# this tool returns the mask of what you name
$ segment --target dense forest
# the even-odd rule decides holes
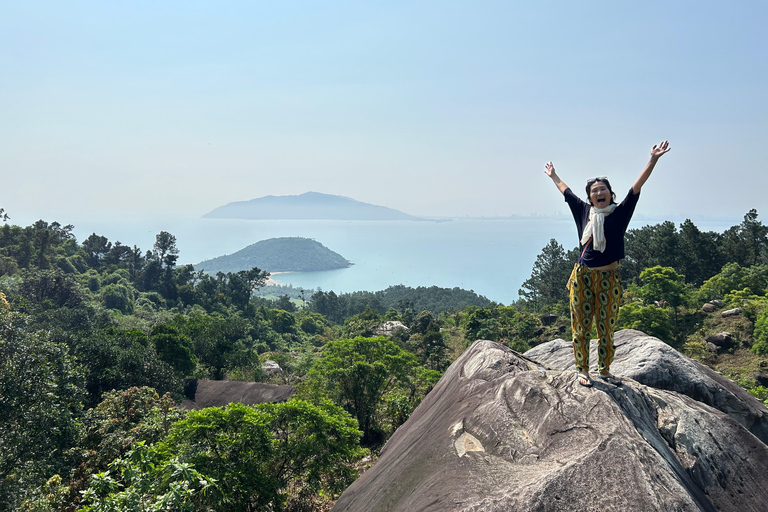
[[[405,421],[453,360],[476,338],[495,340],[521,352],[550,339],[571,337],[565,283],[578,253],[552,241],[540,252],[515,304],[500,305],[467,290],[395,286],[382,291],[347,293],[287,289],[278,297],[258,296],[269,274],[260,268],[212,274],[179,265],[175,236],[161,231],[151,249],[126,246],[95,234],[78,243],[70,225],[41,221],[26,227],[11,225],[0,211],[0,331],[0,510],[121,511],[150,510],[324,510],[375,456],[394,430]],[[751,209],[741,223],[721,233],[700,231],[689,219],[678,227],[670,221],[629,231],[622,274],[625,290],[619,327],[641,329],[725,374],[763,400],[768,398],[761,368],[768,366],[768,229]],[[295,386],[295,396],[285,403],[186,410],[179,407],[185,378],[242,380]],[[388,336],[378,336],[381,324],[389,319],[403,325]],[[715,345],[707,337],[726,331],[730,343]],[[277,361],[282,371],[266,372],[264,362]]]

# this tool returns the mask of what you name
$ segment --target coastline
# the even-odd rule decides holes
[[[283,285],[278,283],[272,279],[272,276],[276,275],[292,273],[288,271],[281,271],[277,272],[269,272],[270,276],[266,278],[265,286],[270,286],[281,287],[285,285]]]

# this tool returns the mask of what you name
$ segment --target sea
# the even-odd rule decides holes
[[[142,218],[124,218],[88,217],[58,222],[74,225],[73,232],[80,243],[92,233],[108,237],[109,241],[151,250],[158,232],[167,231],[176,237],[180,264],[193,263],[235,252],[258,241],[276,237],[304,237],[314,239],[353,263],[349,268],[317,272],[282,273],[272,276],[276,283],[305,289],[342,292],[383,290],[392,285],[457,287],[469,290],[501,304],[513,304],[524,281],[529,278],[537,256],[553,237],[568,250],[577,245],[576,229],[570,216],[554,215],[489,219],[444,219],[435,221],[261,220],[212,219],[177,216]],[[700,229],[722,232],[742,219],[693,219]],[[662,221],[640,216],[630,224],[630,229]],[[34,220],[24,223],[12,219],[16,225],[30,225]]]

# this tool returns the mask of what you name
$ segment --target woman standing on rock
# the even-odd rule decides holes
[[[553,181],[567,202],[576,223],[579,239],[580,256],[569,278],[568,283],[575,363],[578,371],[578,383],[588,387],[593,384],[589,372],[589,335],[592,329],[592,321],[596,319],[598,338],[598,364],[599,378],[614,385],[621,385],[621,379],[611,374],[609,370],[614,354],[614,329],[623,292],[618,271],[619,261],[624,258],[624,236],[638,200],[641,189],[651,174],[659,158],[670,150],[669,141],[665,141],[652,147],[650,159],[622,202],[617,204],[610,184],[605,177],[594,178],[587,181],[586,188],[588,203],[578,198],[557,174],[552,162],[547,163],[545,172]]]

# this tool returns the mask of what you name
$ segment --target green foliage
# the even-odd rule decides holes
[[[343,329],[344,335],[351,338],[359,336],[368,337],[373,336],[376,328],[381,321],[381,315],[376,311],[369,307],[367,307],[365,311],[356,315],[351,316],[345,320]]]
[[[727,263],[735,263],[743,267],[768,263],[768,226],[764,226],[758,219],[757,211],[752,209],[745,215],[742,223],[732,227],[721,234],[714,232],[702,232],[689,220],[684,221],[678,233],[673,222],[666,222],[628,231],[625,238],[625,250],[627,256],[621,267],[622,279],[627,283],[634,283],[638,281],[643,270],[655,266],[673,267],[677,273],[684,275],[687,282],[698,286],[716,274]]]
[[[441,330],[440,323],[430,311],[422,311],[416,318],[413,323],[411,329],[412,334],[407,342],[407,346],[417,357],[420,364],[429,369],[442,371],[446,369],[449,363],[446,353],[447,349]]]
[[[486,306],[491,302],[486,298],[478,295],[472,291],[464,290],[459,288],[421,287],[413,288],[402,285],[395,285],[382,291],[372,292],[362,291],[337,295],[334,291],[326,292],[318,291],[312,295],[308,304],[309,309],[324,316],[329,320],[338,324],[343,323],[345,319],[363,312],[369,307],[382,315],[391,308],[400,312],[401,320],[407,325],[414,319],[408,315],[408,311],[412,315],[425,310],[437,315],[443,312],[461,310],[469,305]]]
[[[743,264],[746,266],[751,266],[766,262],[768,255],[768,227],[757,220],[758,214],[757,209],[751,209],[744,217],[743,221],[739,227],[739,248],[744,259]]]
[[[719,253],[718,234],[713,232],[702,232],[688,219],[680,225],[679,236],[679,249],[681,257],[677,258],[676,270],[685,276],[687,282],[699,287],[707,279],[718,272],[725,261],[725,255]]]
[[[305,509],[324,495],[337,496],[355,477],[354,463],[363,455],[358,445],[360,435],[353,419],[341,409],[327,402],[317,406],[295,399],[282,404],[263,404],[253,407],[238,404],[189,412],[186,419],[173,424],[165,440],[152,446],[145,439],[135,444],[132,449],[110,464],[108,471],[95,474],[84,496],[85,505],[80,511],[189,510],[229,510],[233,511]],[[136,406],[126,410],[124,401],[112,401],[117,411],[108,411],[104,418],[130,413],[137,407],[143,411],[157,409],[144,393],[138,393]],[[148,423],[141,420],[127,423],[129,433],[135,432],[136,426]]]
[[[762,386],[756,386],[749,389],[748,390],[751,394],[757,398],[765,404],[768,404],[768,387]]]
[[[647,305],[657,301],[664,301],[674,308],[681,306],[686,300],[688,291],[684,281],[684,276],[679,275],[673,268],[667,267],[655,266],[644,270],[640,275],[642,286],[637,290],[638,295]]]
[[[103,330],[95,331],[88,336],[80,338],[74,346],[74,353],[83,366],[86,376],[86,388],[89,394],[91,404],[97,404],[101,399],[104,392],[116,389],[127,389],[133,386],[150,386],[162,392],[176,392],[180,390],[180,381],[174,375],[174,369],[169,363],[162,360],[144,332],[136,329],[124,329],[110,328]]]
[[[566,253],[563,247],[555,239],[551,239],[536,258],[530,278],[524,282],[518,293],[522,299],[536,310],[544,310],[557,304],[568,300],[568,293],[566,287],[567,280],[573,269],[574,264],[578,257],[578,248]]]
[[[680,240],[674,222],[666,221],[660,224],[644,226],[642,228],[628,230],[625,236],[625,249],[626,257],[621,266],[621,272],[622,280],[627,284],[637,282],[641,273],[644,269],[656,266],[678,268]]]
[[[82,372],[65,345],[50,342],[44,332],[28,333],[20,330],[16,325],[23,325],[24,318],[8,310],[3,296],[0,305],[0,510],[15,510],[27,492],[42,484],[53,474],[66,473],[73,462],[69,450],[76,445],[80,435],[78,418],[81,412],[84,395]]]
[[[248,246],[230,255],[221,256],[201,262],[197,266],[198,270],[203,270],[209,273],[226,272],[234,273],[254,267],[264,268],[272,272],[305,272],[329,270],[350,267],[350,262],[338,254],[332,251],[316,241],[308,238],[294,237],[283,237],[264,240]]]
[[[238,314],[234,314],[227,317],[216,315],[199,315],[188,317],[176,316],[172,324],[191,341],[200,369],[205,369],[206,377],[219,380],[225,378],[228,369],[233,369],[237,366],[247,366],[257,360],[257,354],[252,350],[253,342],[250,332],[252,328],[252,324]]]
[[[77,490],[87,489],[91,473],[105,472],[114,460],[127,457],[131,449],[136,443],[143,442],[152,445],[163,439],[169,433],[171,425],[184,417],[182,410],[178,409],[168,393],[161,398],[154,389],[147,387],[133,387],[123,391],[112,391],[104,394],[103,401],[94,408],[88,410],[83,418],[84,436],[80,446],[83,454],[82,459],[70,484]]]
[[[649,335],[654,336],[668,343],[672,343],[674,339],[673,333],[674,329],[673,319],[671,310],[666,308],[660,308],[652,304],[648,305],[644,305],[638,302],[631,302],[620,307],[617,323],[617,327],[621,329],[634,329],[639,330]]]
[[[79,246],[68,226],[40,221],[26,228],[0,224],[0,286],[19,313],[8,313],[0,345],[4,373],[0,380],[0,471],[0,509],[50,510],[74,507],[71,497],[88,486],[88,472],[97,472],[86,505],[94,510],[136,510],[140,499],[146,509],[238,509],[226,496],[245,496],[246,485],[257,484],[240,474],[239,460],[262,461],[274,473],[278,441],[295,427],[280,425],[271,413],[261,411],[264,445],[254,441],[255,450],[267,449],[267,455],[252,454],[246,440],[231,441],[239,448],[216,454],[210,449],[217,440],[186,436],[161,441],[180,414],[151,390],[130,387],[150,385],[161,392],[180,390],[181,377],[263,379],[273,383],[301,384],[301,393],[316,400],[327,396],[354,414],[365,433],[363,443],[374,448],[405,421],[453,357],[475,338],[493,339],[523,352],[534,339],[564,334],[552,325],[541,336],[537,310],[567,314],[565,282],[578,253],[565,251],[553,240],[541,251],[518,305],[499,306],[468,290],[396,286],[377,292],[315,292],[304,310],[296,311],[296,299],[304,300],[304,291],[290,287],[270,291],[275,299],[252,298],[268,274],[258,268],[212,275],[177,266],[176,237],[162,231],[148,253],[93,234]],[[753,352],[768,354],[768,252],[768,231],[752,209],[740,224],[723,233],[701,232],[689,219],[677,229],[671,222],[628,232],[627,259],[620,268],[631,295],[642,297],[648,305],[631,302],[620,309],[619,325],[640,329],[670,342],[689,341],[683,349],[710,357],[700,333],[726,328],[747,345],[754,338]],[[327,471],[320,477],[296,473],[264,488],[276,497],[261,509],[310,509],[340,490],[351,466],[343,461],[336,476]],[[690,293],[684,283],[702,285],[695,298],[702,302],[716,298],[743,309],[741,318],[722,321],[695,309],[685,310]],[[401,320],[410,330],[361,346],[359,335],[369,336],[382,320]],[[227,426],[230,418],[215,428],[193,427],[223,441],[238,434]],[[6,415],[11,398],[25,404],[40,397],[23,419],[15,410]],[[275,359],[285,371],[263,376],[261,359]],[[318,425],[308,413],[295,413],[299,423]],[[81,402],[96,404],[103,398],[102,404],[83,415]],[[666,301],[671,308],[652,307],[652,300]],[[318,458],[319,443],[305,449]],[[296,436],[314,437],[309,427]],[[30,398],[22,393],[32,381]],[[343,331],[349,339],[333,341]],[[259,508],[252,499],[244,507]]]
[[[278,309],[269,310],[269,316],[268,314],[272,329],[279,333],[286,334],[296,334],[297,330],[297,324],[295,316],[291,313],[287,311]]]
[[[134,304],[134,297],[133,290],[121,284],[109,284],[101,289],[100,295],[104,306],[109,309],[114,309],[126,314],[130,314],[133,312]]]
[[[328,322],[322,315],[304,310],[297,313],[296,316],[300,329],[307,334],[313,335],[318,334],[323,334],[328,326]]]
[[[175,326],[168,324],[158,324],[152,328],[150,335],[156,351],[161,360],[173,367],[179,376],[190,376],[195,369],[197,361],[193,351],[190,338],[178,330]]]
[[[750,267],[744,267],[735,262],[730,262],[722,267],[721,271],[704,282],[696,296],[701,303],[715,299],[725,299],[727,294],[735,290],[743,290],[749,295],[764,295],[768,290],[768,265],[764,264],[755,265]]]
[[[124,512],[166,510],[194,512],[201,509],[202,505],[215,493],[215,482],[201,474],[190,464],[182,462],[177,458],[167,458],[158,450],[149,447],[143,442],[139,442],[123,457],[110,464],[110,470],[92,475],[90,486],[83,495],[84,506],[78,512]]]
[[[536,330],[541,326],[537,317],[530,313],[522,312],[515,306],[499,306],[494,308],[478,308],[470,311],[464,324],[466,328],[466,338],[469,343],[479,339],[485,339],[505,343],[515,350],[523,352],[530,348],[529,342],[534,339]]]
[[[762,310],[762,311],[757,318],[754,329],[754,337],[755,341],[750,349],[754,354],[764,355],[768,354],[768,308],[767,308]]]
[[[489,308],[480,308],[471,312],[468,317],[466,336],[468,341],[472,342],[479,339],[485,339],[493,341],[498,341],[500,337],[499,323],[493,310]]]
[[[370,338],[358,337],[353,339],[344,339],[329,342],[310,372],[309,392],[328,396],[337,404],[341,406],[356,418],[363,433],[363,443],[367,446],[374,446],[381,443],[383,434],[378,421],[377,414],[384,405],[384,394],[398,387],[408,391],[413,390],[413,379],[418,365],[414,355],[402,349],[386,337]]]

